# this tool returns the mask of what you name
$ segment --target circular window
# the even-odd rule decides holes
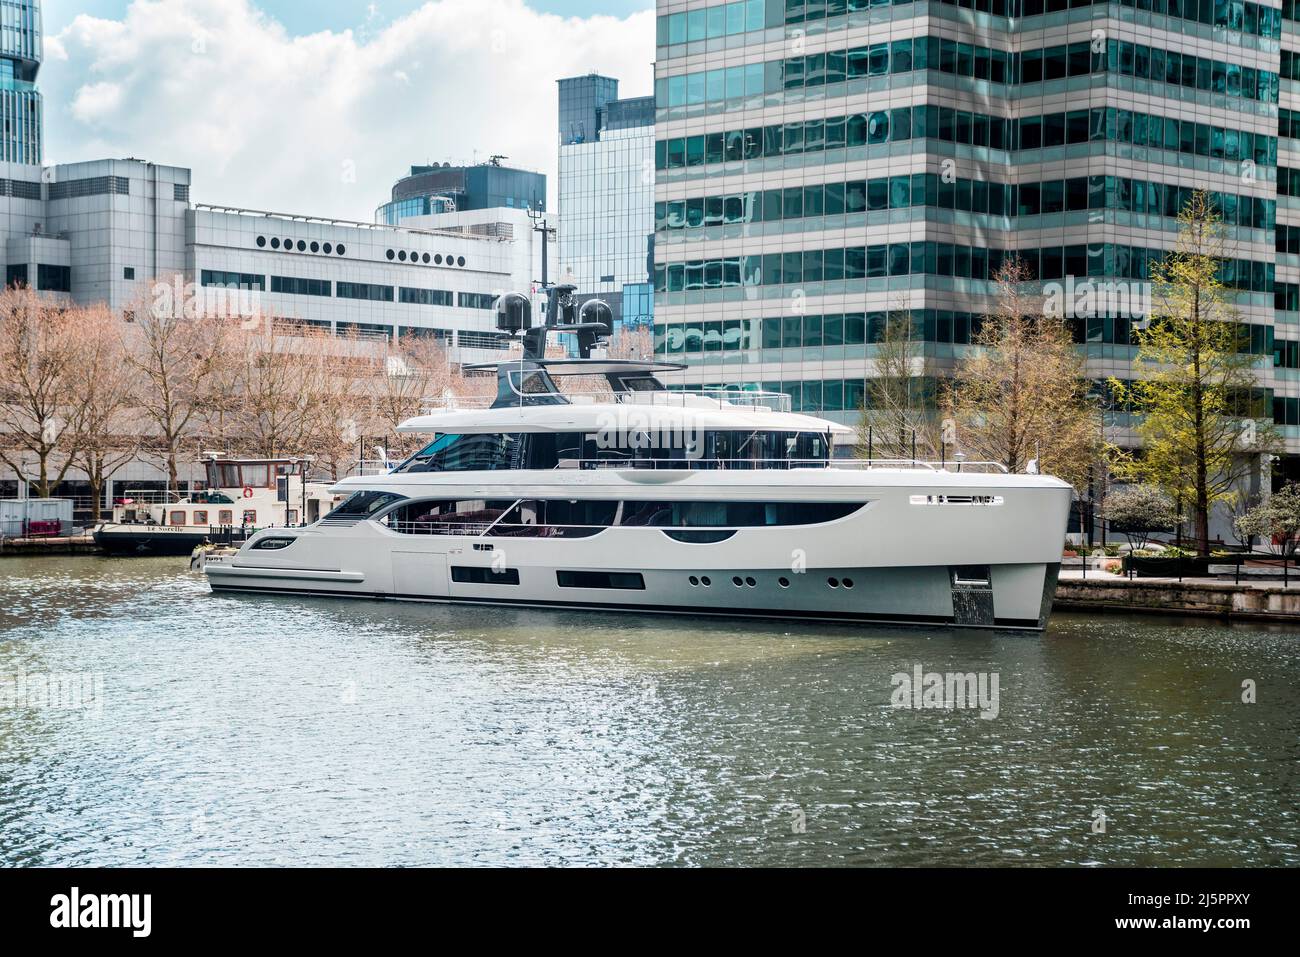
[[[466,262],[465,258],[462,256],[457,258],[457,265],[462,267],[465,266]]]
[[[749,587],[756,587],[757,583],[753,577],[748,577],[744,580]]]
[[[331,243],[326,242],[323,246],[323,252],[326,254],[331,254],[333,250]]]
[[[703,586],[707,587],[711,586],[711,579],[707,576],[702,576],[700,580]]]
[[[345,254],[346,250],[345,245],[339,244],[336,249],[337,254],[341,256]]]
[[[790,585],[789,579],[782,577],[779,580],[780,587],[784,588],[788,588]]]
[[[828,585],[832,588],[838,588],[840,584],[839,579],[832,577],[828,579]]]
[[[293,246],[293,241],[290,239],[283,240],[283,245],[286,250],[292,250]]]
[[[734,576],[732,580],[734,585],[737,587],[742,587],[743,583],[742,579],[738,576]]]
[[[434,255],[435,264],[441,265],[443,262],[443,258],[441,254]]]
[[[394,260],[396,254],[395,254],[394,250],[390,249],[386,253],[387,259],[391,261]]]
[[[398,257],[399,261],[405,262],[407,259],[407,254],[405,250],[398,252]]]
[[[317,254],[320,250],[320,244],[314,240],[310,245],[310,251]]]
[[[270,242],[272,249],[279,249],[281,244],[279,238],[272,238]]]
[[[267,245],[267,240],[265,236],[258,236],[256,240],[257,246],[263,248]]]
[[[301,252],[306,251],[307,247],[306,241],[301,240],[297,240],[297,249]]]
[[[846,578],[842,580],[843,587],[850,589],[854,587],[854,583],[852,579]]]
[[[426,252],[422,256],[422,260],[424,264],[429,264],[431,260],[430,254]]]
[[[689,582],[692,587],[698,587],[700,583],[697,576],[689,576]]]

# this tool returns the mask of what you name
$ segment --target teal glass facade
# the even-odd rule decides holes
[[[35,83],[42,59],[41,9],[38,0],[0,0],[0,162],[40,165],[42,161],[42,100]]]
[[[1260,405],[1281,426],[1291,454],[1300,453],[1300,78],[1300,31],[1295,0],[1278,5],[1227,0],[961,0],[742,0],[730,3],[659,0],[656,67],[654,327],[657,352],[688,365],[688,384],[774,386],[796,395],[795,407],[854,424],[887,316],[906,309],[932,374],[943,377],[968,348],[994,298],[991,274],[1012,254],[1028,263],[1036,281],[1146,282],[1148,266],[1176,243],[1176,213],[1193,189],[1206,189],[1224,217],[1228,262],[1223,269],[1259,363]],[[1132,377],[1132,317],[1102,311],[1069,319],[1093,380]],[[1113,438],[1126,445],[1136,438],[1122,428]]]

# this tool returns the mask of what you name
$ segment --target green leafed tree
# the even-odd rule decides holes
[[[1217,503],[1232,504],[1260,454],[1276,449],[1279,435],[1263,409],[1254,356],[1250,354],[1248,328],[1241,323],[1223,278],[1225,260],[1221,219],[1204,191],[1194,193],[1179,215],[1179,234],[1175,248],[1151,268],[1153,314],[1146,328],[1138,332],[1132,381],[1110,380],[1118,407],[1134,412],[1142,449],[1134,451],[1112,450],[1112,471],[1123,480],[1156,485],[1187,508],[1199,554],[1209,555],[1209,516]]]

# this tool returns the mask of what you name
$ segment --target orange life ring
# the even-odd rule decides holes
[[[243,489],[243,498],[252,498],[254,495],[254,489],[250,486]]]

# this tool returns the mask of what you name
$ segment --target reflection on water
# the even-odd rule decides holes
[[[623,615],[257,597],[216,597],[176,559],[49,558],[0,560],[0,678],[102,674],[102,699],[87,695],[80,710],[0,702],[0,865],[249,864],[929,864],[1300,865],[1297,754],[1300,712],[1300,627],[1251,628],[1158,619],[1058,616],[1046,635],[812,626]],[[999,714],[986,721],[975,710],[893,709],[891,676],[923,671],[989,673],[999,678]],[[1240,702],[1246,679],[1257,682],[1258,704]],[[1106,832],[1092,833],[1100,809]]]

